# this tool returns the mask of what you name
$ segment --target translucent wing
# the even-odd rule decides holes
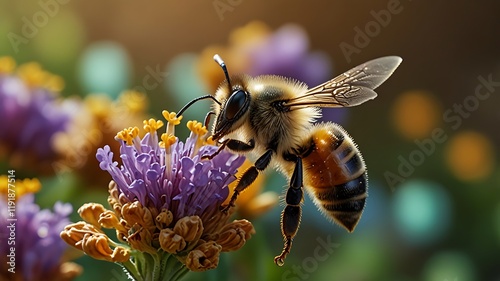
[[[307,90],[305,94],[287,101],[283,104],[291,110],[312,106],[325,107],[348,107],[355,106],[375,98],[377,95],[374,90],[392,75],[392,74],[402,61],[401,57],[395,56],[388,56],[372,60],[353,68],[327,82]]]

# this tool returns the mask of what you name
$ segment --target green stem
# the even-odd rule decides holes
[[[173,255],[163,252],[161,255],[161,278],[157,281],[175,281],[179,280],[189,271],[186,266]]]
[[[149,254],[144,252],[134,251],[132,255],[133,259],[128,261],[120,264],[125,268],[130,277],[131,275],[135,281],[143,281],[150,280],[154,281],[157,279],[153,279],[154,269],[155,262],[158,258],[155,259],[155,257]]]
[[[128,274],[133,277],[135,281],[177,281],[182,279],[189,270],[184,264],[173,255],[161,251],[156,254],[151,254],[143,252],[135,252],[134,256],[134,261],[130,260],[121,264]]]
[[[153,255],[153,261],[152,280],[155,281],[160,281],[161,271],[162,268],[161,263],[162,258],[158,255]]]
[[[138,271],[136,265],[129,260],[129,261],[122,263],[119,264],[125,269],[129,276],[133,277],[135,281],[144,281],[142,277]]]

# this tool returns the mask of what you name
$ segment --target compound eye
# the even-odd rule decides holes
[[[234,92],[231,96],[227,102],[225,110],[225,117],[228,119],[233,119],[244,105],[246,101],[247,97],[247,93],[246,92],[242,90],[237,90],[239,91]]]

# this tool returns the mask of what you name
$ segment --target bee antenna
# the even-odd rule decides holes
[[[192,100],[189,102],[183,107],[181,109],[176,115],[176,117],[177,117],[181,116],[184,112],[186,110],[192,105],[197,102],[201,100],[209,98],[213,100],[218,104],[221,105],[221,103],[213,96],[209,94],[207,95],[201,96]]]
[[[213,58],[219,65],[222,69],[225,75],[226,79],[228,83],[229,88],[229,92],[233,91],[232,90],[232,88],[229,76],[225,62],[222,59],[218,54],[215,54]]]

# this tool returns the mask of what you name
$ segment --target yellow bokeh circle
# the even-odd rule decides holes
[[[449,140],[446,149],[446,162],[452,173],[458,178],[464,181],[475,181],[484,179],[492,173],[494,166],[495,159],[494,154],[495,153],[494,148],[490,140],[485,136],[479,133],[471,131],[464,131],[458,133]]]
[[[440,125],[441,114],[442,110],[436,98],[430,92],[419,90],[403,92],[394,103],[392,113],[392,117],[396,130],[404,137],[411,140],[427,137],[430,135],[433,129]]]

